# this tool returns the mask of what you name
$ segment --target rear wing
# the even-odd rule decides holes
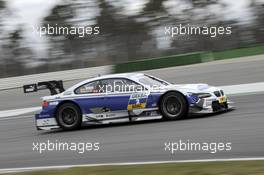
[[[24,93],[31,93],[36,92],[40,90],[44,90],[48,89],[49,90],[51,95],[54,95],[64,92],[65,90],[63,86],[63,81],[61,80],[58,81],[54,80],[55,81],[51,81],[39,82],[35,84],[31,84],[25,85],[23,87]]]

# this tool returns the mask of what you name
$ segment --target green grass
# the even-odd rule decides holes
[[[250,56],[255,55],[264,54],[264,45],[260,45],[258,46],[245,48],[241,48],[229,50],[218,52],[213,52],[213,57],[217,60],[225,59],[234,58],[246,56]]]
[[[177,66],[185,65],[194,64],[212,61],[217,60],[228,59],[233,58],[237,58],[245,56],[251,56],[255,55],[264,54],[264,46],[262,43],[261,45],[250,47],[234,49],[227,50],[215,52],[198,52],[185,54],[173,55],[156,58],[152,58],[122,63],[115,65],[114,70],[115,73],[131,72],[136,71],[155,69],[162,68]]]
[[[15,173],[15,175],[264,175],[264,161],[232,161],[230,162],[220,162],[198,163],[178,163],[162,164],[140,165],[113,166],[86,167],[78,168],[73,168],[61,170],[56,170],[32,172],[20,173]]]
[[[176,55],[172,55],[163,57],[148,59],[146,59],[122,63],[115,65],[115,72],[118,73],[136,71],[145,70],[161,68],[167,67],[184,65],[193,64],[200,62],[201,62],[201,52],[195,52],[197,53],[184,54]]]

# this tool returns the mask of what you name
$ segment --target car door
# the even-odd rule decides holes
[[[116,113],[124,114],[129,115],[128,113],[133,110],[138,109],[146,108],[147,103],[147,99],[148,97],[144,91],[144,87],[133,81],[125,78],[114,78],[110,79],[102,80],[102,84],[103,84],[108,87],[108,89],[106,88],[107,93],[106,94],[106,107],[110,109],[112,111]],[[119,115],[116,116],[119,117]]]
[[[128,113],[127,110],[127,106],[131,93],[132,92],[126,92],[123,90],[124,86],[124,82],[119,78],[108,78],[110,79],[105,79],[101,80],[101,83],[104,88],[105,94],[105,107],[107,110],[106,117],[108,120],[113,119],[114,119],[117,121],[129,121]]]
[[[93,119],[101,118],[100,114],[104,112],[105,104],[105,93],[101,87],[100,81],[98,80],[96,81],[94,81],[84,84],[76,89],[75,92],[75,100],[74,100],[80,107],[82,111],[82,114],[91,117],[92,120]]]

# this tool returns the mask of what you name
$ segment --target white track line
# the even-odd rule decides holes
[[[34,112],[41,110],[41,107],[31,107],[29,108],[18,109],[10,110],[0,111],[0,118],[2,118],[16,116],[29,113]]]
[[[64,169],[76,167],[88,167],[107,166],[116,166],[135,165],[143,165],[158,164],[177,163],[190,163],[217,162],[237,161],[249,161],[260,160],[264,160],[264,157],[253,157],[251,158],[237,158],[217,159],[203,159],[189,160],[185,160],[165,161],[157,161],[141,162],[137,162],[117,163],[111,163],[93,164],[89,164],[71,165],[51,166],[34,167],[16,168],[4,169],[0,169],[0,174],[7,173],[21,172],[32,171],[50,170],[55,169]]]
[[[22,115],[24,116],[20,116],[6,117],[0,118],[0,121],[9,120],[14,120],[21,119],[30,118],[34,118],[34,115]]]
[[[264,82],[256,82],[258,83],[242,84],[236,85],[222,86],[222,87],[226,94],[233,95],[244,94],[249,93],[253,93],[264,92]]]

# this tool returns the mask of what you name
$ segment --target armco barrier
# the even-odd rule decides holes
[[[199,63],[203,62],[203,58],[205,54],[206,53],[201,52],[197,52],[195,53],[187,54],[175,55],[164,57],[149,59],[147,59],[135,61],[123,63],[118,64],[114,66],[114,70],[116,73],[129,72],[137,71],[141,70],[145,70],[161,68],[176,66],[192,64]]]
[[[0,90],[2,90],[14,88],[19,88],[23,86],[25,84],[29,84],[39,82],[41,81],[58,80],[68,81],[73,80],[84,79],[94,77],[100,75],[108,74],[112,73],[112,68],[113,66],[109,65],[111,66],[90,67],[92,68],[77,69],[64,71],[52,72],[48,73],[36,74],[24,76],[6,78],[0,79]]]

